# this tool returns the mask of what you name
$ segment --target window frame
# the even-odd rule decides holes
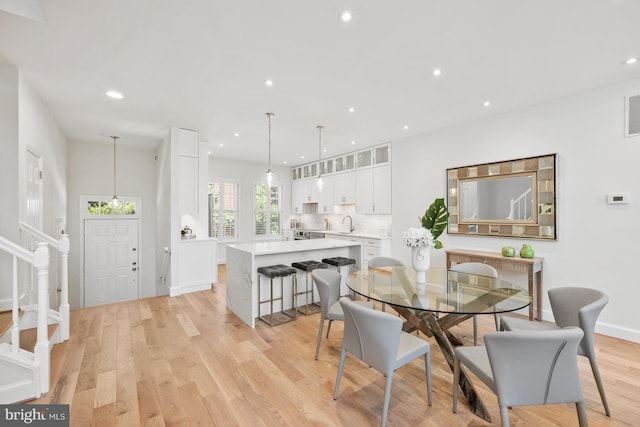
[[[240,241],[240,183],[238,179],[223,178],[215,177],[208,180],[208,187],[212,184],[221,184],[219,185],[229,184],[233,185],[234,192],[235,210],[224,209],[223,203],[221,203],[221,209],[219,213],[221,218],[227,211],[233,211],[235,220],[235,234],[232,236],[212,236],[212,214],[209,208],[210,208],[209,195],[213,193],[207,193],[208,202],[208,233],[209,237],[218,239],[219,242],[235,242]],[[222,230],[224,230],[223,226]]]
[[[278,193],[277,201],[278,199],[278,234],[257,234],[257,217],[258,213],[257,198],[257,191],[259,186],[267,186],[267,184],[263,182],[254,182],[253,187],[253,215],[252,219],[253,225],[253,240],[282,240],[282,226],[283,206],[283,186],[279,184],[270,185],[272,188],[276,188]],[[271,203],[268,203],[266,212],[265,213],[267,217],[271,217],[272,213],[271,207]]]

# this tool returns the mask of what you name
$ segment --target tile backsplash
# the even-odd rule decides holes
[[[348,231],[349,225],[348,220],[343,220],[348,214],[352,219],[355,233],[382,235],[390,235],[391,231],[392,219],[392,215],[358,214],[355,205],[337,205],[333,213],[327,214],[318,214],[314,213],[304,214],[297,214],[291,215],[290,220],[284,224],[287,228],[292,220],[297,220],[299,224],[299,228],[314,230],[324,230],[326,226],[323,218],[328,218],[329,230],[336,231]]]

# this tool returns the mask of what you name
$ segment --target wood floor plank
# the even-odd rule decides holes
[[[332,400],[341,347],[342,322],[334,322],[329,339],[323,337],[319,361],[314,360],[319,315],[300,316],[294,321],[272,328],[260,321],[253,330],[226,309],[225,283],[217,283],[209,290],[170,298],[166,296],[75,310],[71,314],[71,336],[68,342],[53,347],[51,365],[52,391],[32,403],[69,403],[72,426],[183,426],[200,425],[225,426],[338,426],[355,427],[380,424],[385,379],[380,373],[353,357],[347,359],[338,399]],[[427,405],[423,361],[415,360],[394,374],[388,421],[388,426],[499,426],[500,418],[495,395],[477,380],[478,393],[486,404],[493,421],[488,423],[473,414],[464,400],[460,401],[457,414],[452,414],[452,374],[440,351],[432,351],[433,407]],[[596,334],[598,361],[613,417],[606,417],[587,359],[580,358],[579,367],[589,422],[592,427],[637,426],[640,413],[637,397],[640,393],[640,345]],[[547,405],[510,409],[511,425],[543,427],[578,425],[574,405]],[[454,328],[467,346],[472,343],[471,322],[465,322]],[[494,331],[493,316],[479,316],[479,335]],[[225,277],[223,265],[219,277]]]

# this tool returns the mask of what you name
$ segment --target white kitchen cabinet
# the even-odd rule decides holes
[[[374,166],[386,165],[390,164],[391,160],[391,144],[385,144],[375,147],[374,148]]]
[[[335,204],[356,204],[356,172],[346,172],[334,175],[334,200]]]
[[[198,199],[199,177],[199,136],[198,132],[184,129],[180,129],[179,132],[178,168],[179,172],[179,210],[180,214],[197,214],[199,209]]]
[[[357,234],[340,234],[326,233],[325,238],[349,241],[362,244],[362,259],[356,261],[356,269],[368,269],[368,261],[376,257],[380,256],[391,257],[391,238],[378,238],[369,236],[365,237]]]
[[[374,150],[371,148],[366,149],[356,153],[357,164],[356,162],[357,169],[369,168],[369,167],[373,166],[373,154]]]
[[[324,214],[333,213],[335,202],[334,188],[335,176],[331,175],[324,175],[323,178],[323,185],[322,189],[318,194],[318,214]]]
[[[171,284],[170,292],[170,296],[174,296],[186,293],[210,289],[212,284],[218,282],[217,247],[217,239],[199,239],[197,240],[182,240],[179,245],[178,252],[179,282]]]
[[[301,180],[293,181],[291,186],[292,190],[292,213],[303,213],[303,200],[304,192],[303,188],[305,181]]]
[[[383,166],[359,170],[356,173],[356,186],[357,192],[356,203],[358,213],[391,214],[391,173],[390,166]]]
[[[367,238],[363,238],[363,269],[368,269],[368,262],[372,259],[376,257],[382,256],[389,257],[391,256],[391,239],[383,239]]]

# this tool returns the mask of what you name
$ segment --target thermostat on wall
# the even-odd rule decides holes
[[[630,197],[629,193],[609,193],[607,196],[607,200],[608,204],[629,204],[630,202]]]

